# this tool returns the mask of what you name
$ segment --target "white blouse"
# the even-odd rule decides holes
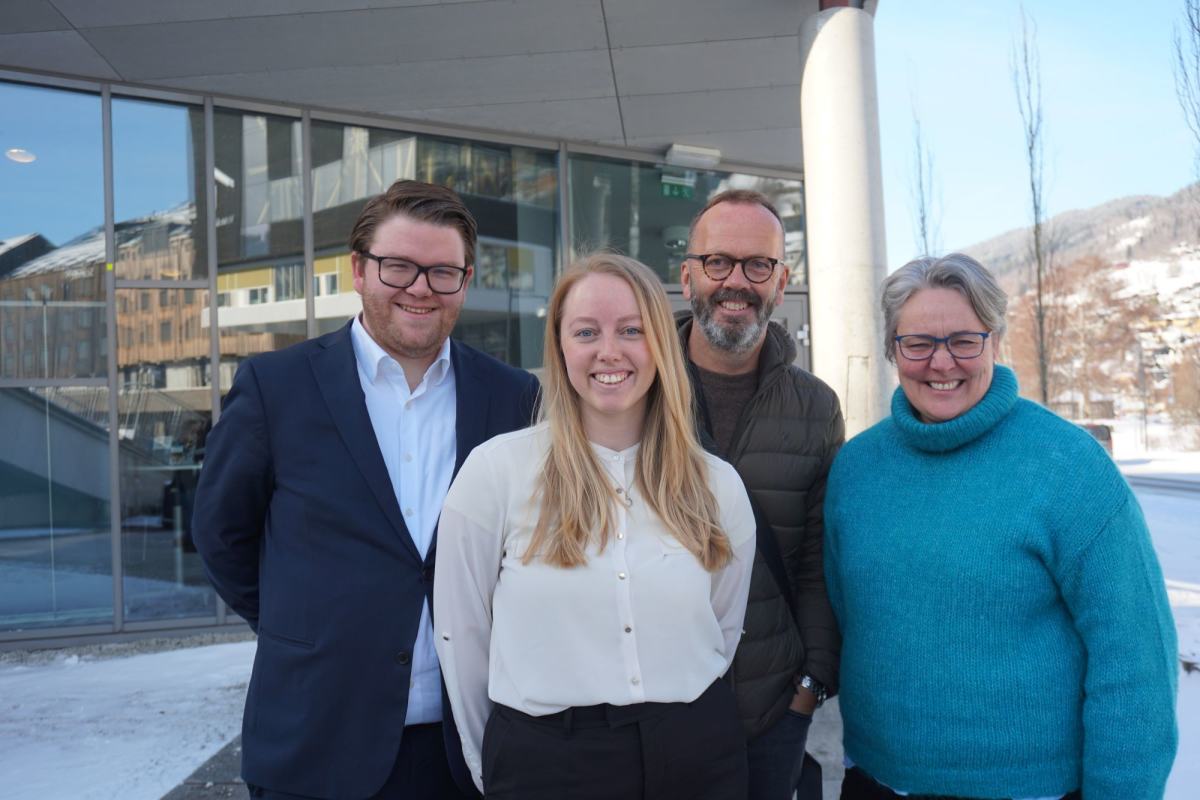
[[[481,739],[494,702],[538,717],[576,706],[693,701],[730,667],[742,629],[755,550],[755,520],[742,481],[732,466],[707,454],[710,486],[735,555],[727,566],[712,574],[665,529],[634,486],[637,446],[618,452],[593,444],[593,448],[626,503],[617,503],[613,529],[603,553],[589,545],[587,565],[568,569],[548,565],[541,559],[521,563],[539,515],[534,491],[551,440],[547,424],[496,437],[476,448],[464,463],[447,496],[439,524],[434,595],[435,642],[468,767],[482,791]]]

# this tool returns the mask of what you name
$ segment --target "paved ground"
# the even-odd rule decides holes
[[[239,736],[199,768],[181,784],[164,796],[163,800],[228,800],[233,797],[242,800],[248,797],[246,787],[239,776],[241,748]],[[822,776],[824,780],[824,800],[838,800],[842,776],[841,721],[835,698],[818,710],[810,734],[808,750],[822,765]]]
[[[227,800],[232,797],[241,800],[248,797],[246,786],[240,777],[241,749],[241,740],[239,736],[201,766],[181,784],[164,796],[163,800]]]
[[[816,712],[808,743],[807,749],[822,765],[823,788],[824,800],[838,800],[844,772],[842,741],[842,724],[836,696]]]

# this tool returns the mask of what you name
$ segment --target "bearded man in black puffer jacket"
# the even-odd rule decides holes
[[[836,394],[824,382],[793,364],[797,349],[785,329],[768,321],[787,285],[783,223],[768,198],[754,191],[732,190],[716,195],[693,221],[680,279],[693,313],[680,313],[677,320],[697,401],[699,427],[719,454],[734,465],[749,489],[760,528],[745,626],[732,669],[732,678],[747,739],[750,768],[749,800],[789,800],[800,781],[807,733],[815,708],[837,689],[840,638],[825,588],[823,568],[823,503],[827,473],[844,437],[844,422]]]

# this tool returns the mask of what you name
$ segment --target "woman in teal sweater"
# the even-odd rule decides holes
[[[994,363],[1008,300],[989,272],[967,256],[912,261],[883,282],[887,356],[897,365],[900,385],[893,397],[891,416],[845,444],[832,469],[825,502],[827,587],[843,633],[840,703],[848,770],[842,798],[890,798],[904,794],[983,798],[1083,798],[1094,800],[1160,798],[1175,754],[1176,639],[1162,576],[1138,502],[1106,453],[1085,431],[1020,397],[1014,372]]]

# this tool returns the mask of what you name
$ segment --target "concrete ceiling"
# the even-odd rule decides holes
[[[428,121],[650,150],[663,150],[673,142],[719,147],[726,160],[800,170],[799,87],[801,72],[798,31],[803,19],[818,10],[815,0],[359,0],[0,0],[0,66]]]

